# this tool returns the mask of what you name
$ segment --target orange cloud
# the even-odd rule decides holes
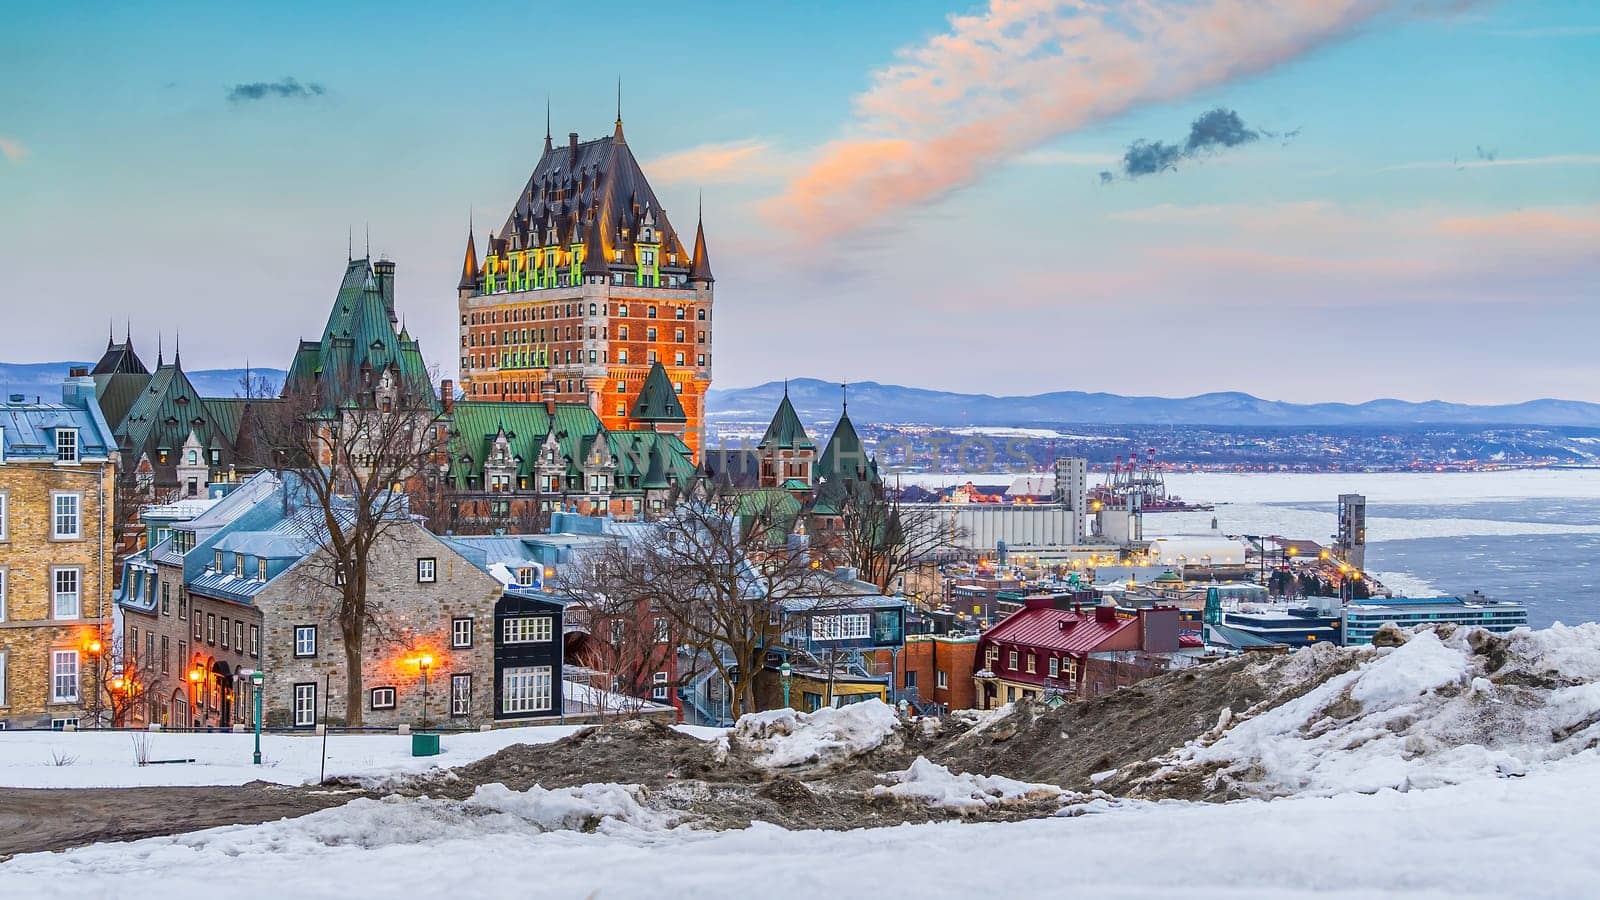
[[[1429,6],[1429,0],[1204,0],[1198,3],[1159,2],[1110,3],[1105,0],[991,0],[987,11],[950,18],[949,31],[900,52],[898,61],[875,74],[872,87],[857,98],[853,134],[824,146],[818,158],[761,207],[764,214],[815,239],[872,225],[976,181],[986,167],[1011,160],[1059,136],[1146,104],[1168,102],[1281,64],[1344,35],[1393,8]]]
[[[730,183],[783,174],[792,167],[777,157],[770,144],[758,139],[704,144],[658,158],[646,166],[653,180],[668,183]]]
[[[4,156],[9,162],[20,163],[28,154],[28,150],[21,142],[11,138],[0,137],[0,156]]]
[[[1533,209],[1499,213],[1445,218],[1436,223],[1435,230],[1442,235],[1461,238],[1507,240],[1534,238],[1544,240],[1592,240],[1600,237],[1600,206],[1571,209]]]

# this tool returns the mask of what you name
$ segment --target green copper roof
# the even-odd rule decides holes
[[[841,480],[856,480],[875,485],[881,481],[874,462],[869,459],[862,442],[846,412],[840,418],[815,468],[815,478],[819,480],[825,478],[830,482],[835,483]]]
[[[151,453],[153,462],[156,449],[166,449],[176,454],[192,431],[206,448],[231,449],[233,442],[205,400],[200,397],[180,367],[175,363],[159,366],[116,430],[119,444],[124,437],[135,453]]]
[[[640,431],[607,431],[586,403],[556,403],[553,419],[541,403],[460,401],[454,407],[451,443],[451,479],[462,488],[468,478],[482,478],[485,464],[500,432],[505,431],[508,455],[521,458],[516,475],[531,477],[535,472],[548,435],[554,430],[563,478],[581,477],[583,464],[594,447],[594,441],[603,439],[615,465],[614,482],[617,492],[669,487],[673,479],[686,486],[695,475],[690,451],[679,435]]]
[[[663,365],[658,361],[652,365],[630,413],[630,417],[633,421],[686,423],[687,418],[678,396]]]
[[[794,409],[786,391],[778,408],[764,436],[758,446],[763,449],[815,450],[815,445],[807,434]]]
[[[330,406],[346,402],[341,385],[353,385],[364,367],[378,373],[393,367],[398,377],[412,385],[412,389],[434,399],[433,388],[419,344],[403,331],[396,333],[391,297],[386,296],[367,259],[349,261],[320,341],[302,341],[289,368],[286,387],[304,385],[320,377]]]

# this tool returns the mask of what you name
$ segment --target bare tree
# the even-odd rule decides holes
[[[446,437],[445,414],[426,377],[406,378],[396,365],[377,371],[364,368],[340,381],[329,377],[286,384],[282,397],[254,417],[255,445],[266,466],[280,474],[313,514],[299,520],[301,533],[320,550],[295,570],[304,582],[336,594],[334,617],[343,641],[346,667],[346,709],[348,724],[358,727],[362,721],[364,691],[362,663],[368,648],[368,628],[382,627],[382,606],[368,593],[369,564],[392,533],[410,522],[408,490],[418,489],[428,473],[444,460]]]
[[[950,556],[956,552],[962,533],[952,517],[943,510],[927,506],[903,506],[884,492],[863,486],[837,490],[835,504],[843,521],[833,550],[857,571],[859,576],[885,592],[915,566]]]
[[[604,683],[589,686],[609,692],[596,702],[602,716],[609,712],[630,716],[641,714],[655,689],[664,688],[670,692],[680,686],[676,680],[656,681],[657,673],[672,672],[676,649],[670,619],[665,612],[651,606],[649,600],[631,596],[628,592],[593,590],[582,566],[569,568],[556,577],[554,590],[572,602],[567,611],[567,623],[587,633],[589,638],[568,661],[597,671]]]
[[[849,597],[835,596],[834,581],[804,542],[793,535],[793,516],[775,493],[759,492],[742,495],[712,486],[693,494],[643,534],[590,550],[573,569],[571,591],[612,602],[634,603],[660,612],[678,643],[732,687],[734,717],[756,709],[755,675],[763,668],[768,651],[783,647],[787,628],[797,619],[796,610],[848,604]]]

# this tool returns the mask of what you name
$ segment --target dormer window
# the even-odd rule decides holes
[[[198,451],[194,449],[187,450],[187,461],[188,465],[193,466],[198,464]]]
[[[57,428],[55,432],[57,455],[57,461],[67,463],[77,463],[79,459],[79,451],[78,430],[74,428]]]
[[[218,573],[223,572],[223,552],[219,550],[214,551],[213,570]]]

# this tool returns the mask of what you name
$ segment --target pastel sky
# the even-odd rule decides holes
[[[136,342],[153,361],[156,336],[181,330],[186,366],[286,365],[298,338],[319,332],[345,259],[347,232],[397,261],[399,308],[433,362],[454,368],[455,283],[470,213],[482,230],[501,221],[539,155],[549,95],[556,133],[608,134],[620,75],[626,135],[679,229],[690,230],[701,191],[717,284],[716,384],[737,387],[795,375],[1011,394],[1073,389],[1168,395],[1232,389],[1289,400],[1435,399],[1493,403],[1546,396],[1600,401],[1600,8],[1591,2],[1416,0],[1003,0],[944,8],[928,0],[820,3],[391,3],[50,3],[8,8],[0,45],[0,359],[17,362],[95,357],[110,320],[132,319]],[[1216,107],[1235,112],[1253,138],[1189,142],[1192,122]],[[1154,174],[1129,174],[1124,155],[1137,140],[1166,153]]]

